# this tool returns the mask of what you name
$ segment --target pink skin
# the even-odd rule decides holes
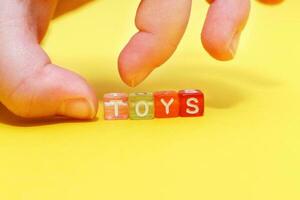
[[[93,119],[98,111],[98,103],[95,93],[85,80],[78,75],[53,64],[39,44],[46,33],[50,20],[91,0],[0,0],[0,9],[0,102],[6,106],[9,110],[19,116],[27,118],[35,118],[61,115],[72,118],[83,119]],[[141,82],[157,67],[164,63],[174,52],[184,34],[189,18],[192,0],[142,0],[137,12],[136,25],[140,31],[134,35],[121,53],[119,59],[119,70],[121,77],[125,83],[131,86],[135,86]],[[202,44],[209,54],[219,60],[229,60],[233,58],[238,45],[238,40],[247,20],[250,8],[250,0],[214,0],[211,4],[202,33]],[[279,0],[264,0],[268,3]]]

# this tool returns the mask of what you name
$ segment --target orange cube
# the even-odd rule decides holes
[[[179,115],[179,97],[177,92],[175,91],[160,91],[154,93],[154,97],[155,113],[155,117],[158,118],[169,118],[178,117]]]

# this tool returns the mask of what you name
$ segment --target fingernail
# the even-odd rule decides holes
[[[134,87],[138,84],[136,84],[136,80],[134,79],[130,81],[130,85],[128,86],[132,87]]]
[[[128,77],[128,82],[127,82],[130,87],[135,87],[144,81],[154,69],[148,70],[150,69],[143,69],[138,72],[135,72],[135,75],[130,77],[129,79]]]
[[[123,81],[129,86],[131,87],[135,87],[142,82],[144,78],[141,78],[137,76],[132,76],[133,75],[123,78],[122,76]]]
[[[94,106],[90,102],[83,98],[78,98],[80,99],[73,99],[65,100],[61,105],[59,109],[59,114],[62,115],[74,118],[81,119],[90,119],[94,118],[96,112]]]
[[[241,32],[237,32],[233,37],[230,43],[229,47],[229,51],[233,58],[235,56],[238,46],[240,38]]]

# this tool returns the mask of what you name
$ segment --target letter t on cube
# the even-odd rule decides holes
[[[183,117],[192,117],[203,116],[204,112],[204,94],[199,90],[195,90],[192,89],[188,90],[183,90],[179,91],[180,107],[180,116]]]
[[[104,118],[107,120],[123,120],[128,119],[129,114],[128,101],[128,95],[124,93],[109,93],[104,95]]]

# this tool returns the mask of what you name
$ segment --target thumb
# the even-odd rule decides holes
[[[1,77],[0,84],[0,101],[11,111],[17,115],[29,118],[54,116],[59,115],[81,119],[90,119],[95,117],[97,109],[97,100],[95,94],[84,79],[74,73],[52,64],[50,60],[38,43],[46,29],[47,25],[51,18],[55,5],[56,1],[28,1],[8,0],[3,0],[0,4],[0,35],[0,73]]]

